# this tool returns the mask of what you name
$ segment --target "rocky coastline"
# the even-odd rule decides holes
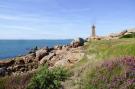
[[[9,60],[0,61],[0,77],[3,76],[9,75],[13,75],[25,73],[35,71],[39,67],[46,64],[50,68],[58,66],[70,66],[77,62],[83,57],[85,53],[83,47],[84,49],[85,42],[87,42],[91,40],[108,40],[119,39],[120,37],[135,33],[135,30],[133,29],[129,29],[131,30],[125,30],[119,33],[111,34],[109,36],[101,37],[97,36],[95,37],[85,38],[87,39],[79,38],[75,39],[68,45],[57,45],[53,47],[49,48],[47,47],[39,49],[36,47],[29,52],[29,54],[22,56],[17,57],[9,59]]]
[[[47,64],[49,67],[50,68],[58,66],[67,66],[67,67],[72,65],[81,59],[84,55],[83,45],[85,44],[85,40],[81,38],[78,38],[74,40],[68,45],[58,45],[51,48],[45,47],[46,48],[37,49],[37,48],[33,50],[28,54],[23,56],[12,58],[8,60],[0,61],[0,77],[2,77],[7,75],[11,76],[9,75],[14,75],[30,72],[35,71],[39,66]]]

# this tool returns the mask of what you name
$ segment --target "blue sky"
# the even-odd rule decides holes
[[[118,32],[124,29],[129,28],[134,28],[135,26],[135,0],[0,0],[0,39],[64,39],[80,37],[88,37],[90,34],[91,25],[94,24],[96,25],[97,33],[99,35],[105,35],[114,32]]]

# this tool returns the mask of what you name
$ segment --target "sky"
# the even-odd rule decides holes
[[[129,28],[134,28],[135,26],[135,0],[0,0],[0,39],[71,39],[79,37],[89,37],[91,33],[91,27],[94,23],[96,26],[97,35],[106,35],[110,33],[117,32]]]

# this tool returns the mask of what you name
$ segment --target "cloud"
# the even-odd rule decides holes
[[[16,15],[10,15],[4,14],[0,14],[0,19],[10,20],[14,20],[25,21],[35,21],[39,20],[39,18],[34,16],[35,15],[30,14]]]
[[[80,12],[84,12],[92,10],[91,8],[81,8],[75,9],[71,8],[73,9],[63,9],[60,11],[64,12],[68,12],[66,13],[72,12],[73,13]]]
[[[18,13],[18,15],[14,15],[0,14],[0,20],[3,20],[8,22],[9,21],[13,23],[14,22],[16,22],[18,24],[19,23],[23,23],[28,25],[32,24],[30,25],[36,25],[34,26],[40,25],[38,26],[44,25],[48,25],[48,26],[52,25],[56,25],[61,24],[62,25],[67,24],[67,25],[71,24],[75,23],[74,24],[83,22],[79,19],[81,19],[81,17],[77,17],[76,15],[76,19],[74,16],[74,18],[72,17],[67,17],[53,16],[46,15],[32,14],[23,14],[19,15]]]
[[[79,30],[78,25],[81,25],[81,23],[85,23],[81,16],[77,14],[80,13],[87,12],[91,10],[90,8],[84,8],[68,9],[60,8],[56,5],[55,7],[55,2],[56,0],[54,2],[49,0],[42,0],[40,0],[44,2],[41,6],[41,4],[38,4],[41,3],[39,0],[23,0],[17,1],[19,0],[7,1],[7,2],[3,0],[4,4],[3,2],[2,4],[0,0],[0,23],[0,38],[4,37],[7,38],[16,38],[14,37],[21,38],[70,38],[75,36],[79,36],[77,34],[73,34],[77,32],[76,31],[81,34],[78,30]],[[39,2],[39,3],[35,4],[35,2]],[[45,2],[48,1],[48,3],[46,3]],[[21,3],[22,1],[22,5]],[[43,5],[44,3],[45,5]],[[12,3],[9,3],[10,2]],[[52,2],[54,3],[51,3]],[[35,6],[36,5],[38,6]]]
[[[13,34],[9,33],[7,33],[1,34],[0,32],[0,39],[67,39],[72,38],[68,35],[66,35],[51,33],[43,33],[31,34],[27,34],[29,33],[25,34],[19,34],[11,33]]]
[[[17,16],[5,15],[0,15],[0,19],[11,20],[21,20],[19,19],[23,20],[23,18]]]
[[[8,29],[12,29],[25,30],[33,30],[33,28],[26,26],[19,25],[21,26],[17,25],[7,25],[3,24],[5,25],[1,24],[0,27],[2,28],[6,28],[8,31]],[[2,30],[2,29],[1,28],[1,30]]]

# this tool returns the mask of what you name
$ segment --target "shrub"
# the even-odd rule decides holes
[[[48,66],[45,66],[42,68],[41,69],[32,79],[27,88],[28,89],[58,89],[61,85],[61,81],[64,81],[66,78],[67,80],[67,78],[69,74],[67,70],[63,68],[60,67],[49,70],[47,67]]]

